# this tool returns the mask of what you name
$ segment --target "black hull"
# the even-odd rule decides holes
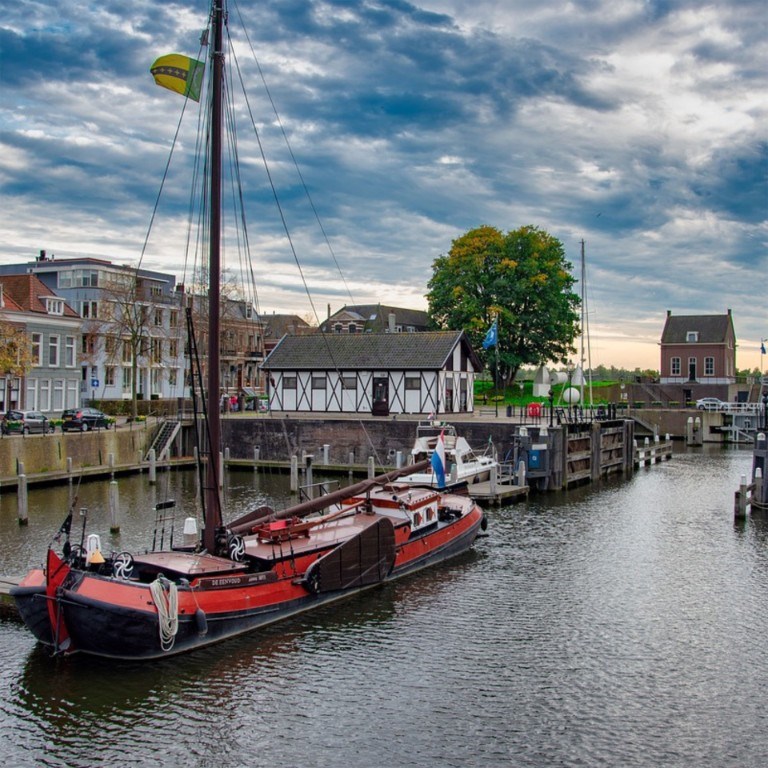
[[[53,645],[54,641],[52,633],[51,622],[48,611],[48,604],[45,587],[24,587],[16,586],[10,589],[10,595],[14,598],[16,606],[21,618],[27,627],[38,640],[47,645]]]

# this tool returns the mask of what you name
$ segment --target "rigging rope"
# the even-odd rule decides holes
[[[161,575],[156,580],[150,584],[150,591],[158,613],[158,624],[161,650],[168,651],[173,647],[178,629],[178,601],[177,586]]]

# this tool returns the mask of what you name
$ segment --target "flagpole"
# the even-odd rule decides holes
[[[499,317],[497,311],[494,322],[496,326],[495,360],[495,364],[496,372],[495,370],[497,388],[495,400],[495,415],[498,419],[498,391],[499,369],[499,334],[498,323]]]

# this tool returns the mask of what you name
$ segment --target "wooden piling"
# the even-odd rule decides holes
[[[120,531],[119,512],[119,490],[117,480],[110,480],[109,489],[110,530],[113,533],[117,533]]]
[[[20,526],[24,526],[28,525],[28,504],[27,481],[26,475],[22,472],[18,477],[17,499],[18,511],[18,522]]]

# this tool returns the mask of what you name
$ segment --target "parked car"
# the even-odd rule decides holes
[[[722,401],[718,398],[712,397],[707,397],[696,400],[696,408],[700,410],[719,411],[729,409],[729,403]]]
[[[93,408],[86,407],[86,408],[73,409],[65,410],[62,415],[62,432],[75,431],[85,432],[91,429],[108,428],[110,423],[109,417],[101,411]]]
[[[13,433],[26,434],[37,433],[44,434],[55,432],[55,427],[45,415],[39,411],[21,410],[10,410],[4,414],[2,421],[2,434],[7,435]]]

